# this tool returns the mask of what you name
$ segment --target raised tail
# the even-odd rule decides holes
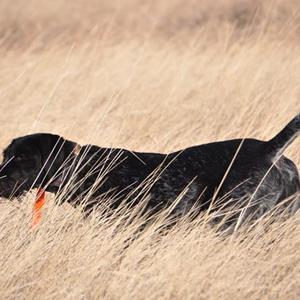
[[[271,154],[275,157],[277,157],[281,155],[285,150],[295,139],[299,134],[300,136],[300,113],[294,117],[277,135],[267,142],[267,147],[269,148],[270,154]]]

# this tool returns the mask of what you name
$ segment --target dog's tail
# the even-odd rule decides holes
[[[300,136],[300,113],[294,117],[277,135],[267,142],[268,151],[272,156],[277,157],[281,155],[285,150],[295,139],[299,134]]]

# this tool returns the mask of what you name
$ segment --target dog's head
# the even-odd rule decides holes
[[[60,178],[62,171],[71,162],[78,145],[57,135],[41,133],[24,136],[14,139],[3,152],[3,161],[0,167],[0,197],[10,198],[19,196],[32,188],[41,187],[50,192],[56,192],[62,182]]]

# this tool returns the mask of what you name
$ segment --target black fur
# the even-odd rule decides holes
[[[0,167],[0,196],[6,198],[16,197],[21,195],[32,188],[43,187],[47,185],[47,191],[56,193],[57,189],[52,183],[54,176],[62,166],[66,166],[67,158],[74,159],[73,151],[77,144],[62,138],[57,135],[39,133],[17,138],[13,140],[3,153],[3,161]]]
[[[257,217],[268,211],[283,200],[298,193],[300,188],[298,172],[293,162],[282,155],[283,151],[300,132],[300,113],[277,135],[268,142],[251,139],[240,139],[211,143],[192,147],[168,154],[133,152],[123,149],[102,148],[94,145],[81,146],[79,153],[75,153],[78,145],[53,134],[34,134],[15,139],[4,151],[4,160],[0,168],[0,196],[7,198],[20,195],[31,188],[42,187],[47,191],[56,193],[60,190],[69,189],[65,200],[75,205],[86,201],[85,210],[88,211],[100,204],[103,198],[110,199],[112,207],[116,207],[124,200],[134,205],[147,196],[147,209],[155,212],[169,205],[173,205],[173,215],[177,216],[185,214],[192,208],[197,212],[205,211],[213,202],[224,209],[236,206],[244,209],[232,217],[230,223],[240,216],[239,224],[252,215]],[[298,209],[300,200],[295,199],[291,211]]]

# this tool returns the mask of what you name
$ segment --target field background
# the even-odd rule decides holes
[[[50,132],[57,133],[82,144],[93,143],[104,146],[123,147],[139,151],[172,151],[192,145],[218,140],[240,137],[268,139],[278,132],[300,109],[300,2],[295,0],[269,1],[244,0],[196,1],[92,0],[86,1],[0,0],[0,121],[2,125],[0,147],[4,148],[13,137],[35,132]],[[299,216],[264,227],[265,219],[250,232],[243,232],[228,238],[219,237],[202,219],[196,224],[183,223],[175,227],[168,236],[159,236],[154,225],[124,251],[124,245],[138,226],[139,220],[116,231],[116,225],[123,217],[81,219],[80,211],[66,205],[54,206],[50,194],[42,225],[33,233],[28,231],[33,195],[27,195],[22,202],[2,200],[0,206],[0,299],[223,299],[300,299],[300,231]],[[300,168],[300,140],[296,140],[286,153]]]

